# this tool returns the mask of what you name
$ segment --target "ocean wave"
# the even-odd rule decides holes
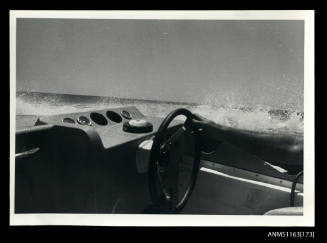
[[[223,125],[242,129],[258,131],[267,131],[279,133],[303,133],[303,112],[295,110],[284,110],[272,109],[269,107],[256,106],[258,107],[237,107],[227,106],[186,104],[170,102],[146,101],[131,99],[124,99],[105,97],[85,97],[79,96],[36,93],[18,93],[16,97],[16,115],[51,115],[99,109],[113,108],[130,105],[136,106],[142,113],[148,116],[164,117],[173,110],[182,107],[188,109],[192,112],[199,114],[213,121]]]
[[[298,111],[289,111],[286,119],[284,115],[283,116],[279,116],[272,114],[271,110],[264,108],[259,107],[248,110],[233,108],[217,107],[213,107],[209,105],[204,105],[196,107],[191,111],[201,115],[215,122],[226,126],[249,130],[258,131],[267,131],[279,133],[291,132],[296,133],[303,133],[303,113]]]

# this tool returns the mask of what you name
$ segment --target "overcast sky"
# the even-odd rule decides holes
[[[287,106],[303,109],[304,21],[273,21],[189,20],[84,20],[62,19],[17,19],[17,89],[34,91],[147,99],[223,104],[244,105],[269,105],[274,107]]]

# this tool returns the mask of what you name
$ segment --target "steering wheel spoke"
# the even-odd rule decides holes
[[[183,126],[180,128],[174,133],[165,141],[160,145],[160,152],[162,152],[164,153],[169,151],[173,145],[174,145],[179,142],[181,138],[185,135],[186,130],[184,126]]]

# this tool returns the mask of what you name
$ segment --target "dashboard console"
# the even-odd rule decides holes
[[[129,107],[124,107],[81,112],[48,116],[40,116],[36,122],[36,125],[48,125],[50,124],[58,128],[59,127],[63,129],[78,129],[84,133],[93,141],[97,143],[97,148],[106,149],[133,142],[151,137],[160,125],[163,119],[156,117],[147,117],[143,114],[134,106],[127,106]]]

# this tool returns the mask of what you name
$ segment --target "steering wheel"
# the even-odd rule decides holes
[[[181,108],[173,111],[164,119],[157,132],[154,138],[150,155],[148,181],[151,200],[158,213],[177,213],[181,211],[186,204],[194,188],[199,169],[200,161],[200,151],[197,136],[197,131],[192,128],[191,121],[193,115],[189,110]],[[175,117],[182,115],[186,117],[186,119],[184,123],[173,132],[167,139],[168,127]],[[186,161],[185,158],[184,149],[190,149],[189,147],[193,148],[193,156],[189,156]],[[186,185],[183,186],[180,182],[181,178],[186,181]],[[191,144],[189,140],[193,140]]]

